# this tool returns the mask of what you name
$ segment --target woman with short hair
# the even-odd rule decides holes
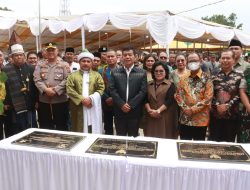
[[[144,105],[147,111],[146,120],[145,136],[176,139],[177,137],[177,124],[178,122],[177,105],[174,98],[175,86],[173,82],[169,78],[169,71],[167,65],[160,61],[158,61],[153,65],[152,70],[152,76],[153,80],[148,83],[147,103]]]

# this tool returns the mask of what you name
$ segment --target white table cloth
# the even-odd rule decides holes
[[[135,139],[158,141],[158,148],[157,159],[151,159],[131,157],[90,154],[85,152],[97,137],[108,137],[103,135],[95,135],[37,129],[28,129],[28,130],[4,140],[0,141],[0,190],[190,190],[250,190],[250,164],[242,164],[214,162],[184,161],[178,160],[176,140],[160,139],[154,138],[138,137]],[[87,137],[70,151],[62,151],[24,146],[11,144],[11,142],[36,130],[71,134],[83,135]],[[250,154],[250,144],[242,144],[243,148]],[[108,136],[111,138],[127,138],[129,137]]]

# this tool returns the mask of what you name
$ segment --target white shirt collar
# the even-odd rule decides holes
[[[134,64],[129,68],[128,69],[124,66],[123,66],[125,70],[125,71],[130,73],[134,66]]]

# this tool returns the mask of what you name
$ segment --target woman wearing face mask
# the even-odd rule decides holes
[[[178,84],[175,96],[177,102],[181,109],[180,118],[179,120],[180,124],[180,138],[187,140],[205,140],[206,132],[209,121],[209,113],[212,99],[213,95],[213,85],[211,80],[207,73],[203,72],[201,69],[200,59],[198,53],[192,53],[187,57],[188,65],[188,69],[190,70],[190,74],[180,79],[180,81]]]
[[[148,83],[148,90],[147,103],[144,105],[147,111],[146,118],[146,127],[144,131],[145,136],[176,139],[177,137],[177,124],[178,118],[177,109],[177,105],[174,98],[175,86],[172,81],[168,79],[169,77],[169,71],[167,65],[159,61],[154,64],[152,68],[152,76],[154,80]]]
[[[176,68],[170,75],[170,77],[173,81],[176,87],[181,77],[183,77],[189,73],[189,71],[186,67],[186,59],[184,55],[182,54],[178,54],[176,57]]]

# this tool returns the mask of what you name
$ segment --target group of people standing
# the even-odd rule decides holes
[[[250,64],[242,60],[242,44],[237,40],[233,39],[230,43],[229,48],[221,52],[219,62],[203,63],[199,54],[193,52],[187,55],[181,54],[176,55],[170,54],[168,63],[166,53],[162,52],[157,56],[153,54],[146,55],[143,60],[143,64],[138,63],[135,49],[131,46],[127,46],[120,52],[103,47],[93,54],[86,50],[78,54],[74,59],[75,53],[73,48],[66,48],[64,60],[58,57],[58,49],[55,43],[48,43],[45,47],[44,58],[35,66],[26,62],[23,47],[19,44],[11,45],[11,63],[1,67],[0,84],[0,95],[1,127],[4,122],[5,137],[10,136],[30,127],[37,127],[36,116],[37,110],[39,127],[47,129],[68,130],[79,132],[95,133],[99,134],[103,133],[103,123],[105,134],[114,135],[113,127],[118,135],[138,136],[138,130],[142,127],[145,136],[176,139],[179,135],[181,139],[205,140],[208,129],[210,133],[209,140],[234,142],[237,137],[237,142],[250,142],[249,125],[250,119],[249,115],[250,111],[249,95],[250,91]]]

